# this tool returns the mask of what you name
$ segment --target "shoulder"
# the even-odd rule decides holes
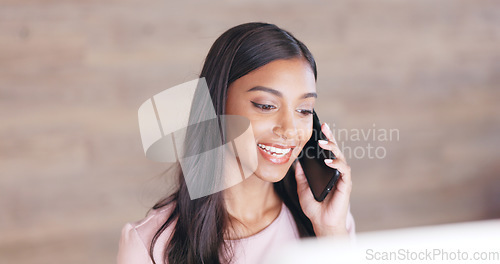
[[[149,253],[152,239],[158,230],[165,222],[170,215],[175,205],[176,204],[172,203],[162,208],[150,211],[144,219],[136,222],[127,223],[122,229],[118,252],[117,261],[119,264],[138,263],[143,264],[152,263]],[[175,225],[175,221],[170,225],[168,226],[158,239],[154,248],[154,257],[157,261],[163,258],[166,246]]]

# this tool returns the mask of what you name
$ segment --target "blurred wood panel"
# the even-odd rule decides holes
[[[167,165],[149,162],[143,154],[137,122],[137,109],[144,100],[169,87],[196,78],[208,50],[217,36],[230,27],[247,21],[268,21],[289,30],[307,45],[315,56],[319,69],[317,110],[322,120],[335,129],[398,129],[400,138],[392,141],[342,140],[343,147],[367,151],[368,145],[386,150],[385,158],[349,157],[349,163],[353,169],[354,187],[351,207],[360,231],[483,219],[500,217],[500,137],[499,100],[500,96],[500,4],[496,1],[367,1],[262,1],[214,2],[120,1],[20,1],[2,0],[0,4],[0,206],[0,263],[114,263],[121,226],[126,222],[140,219],[159,197],[170,190],[169,179],[161,176]]]

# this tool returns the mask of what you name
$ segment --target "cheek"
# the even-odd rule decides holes
[[[257,140],[264,138],[268,138],[271,136],[273,124],[272,120],[268,119],[260,118],[250,115],[246,117],[249,118],[251,123],[255,138]]]
[[[273,119],[271,118],[256,114],[254,109],[251,108],[254,106],[248,106],[241,102],[237,103],[233,100],[230,104],[226,104],[227,106],[226,110],[226,114],[231,115],[238,115],[244,117],[249,120],[251,125],[254,136],[256,141],[260,139],[269,139],[272,135],[272,128],[275,123]]]
[[[300,149],[302,149],[310,138],[311,138],[313,130],[312,129],[312,122],[307,122],[299,129],[298,130],[298,137],[300,141]]]

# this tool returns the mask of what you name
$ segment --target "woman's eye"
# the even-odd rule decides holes
[[[297,110],[297,111],[305,116],[311,115],[313,114],[313,110],[301,109]]]
[[[253,102],[252,103],[253,105],[258,108],[265,111],[274,109],[277,108],[273,105],[264,104],[260,104]]]

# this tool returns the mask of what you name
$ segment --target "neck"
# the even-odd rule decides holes
[[[235,239],[247,237],[257,233],[262,230],[272,222],[279,214],[281,210],[282,202],[274,190],[272,183],[261,180],[257,176],[252,175],[240,183],[224,191],[224,199],[230,223],[227,235],[229,239]]]
[[[245,222],[250,223],[259,221],[270,214],[273,215],[281,210],[281,200],[274,190],[273,183],[264,181],[253,174],[242,182],[234,186],[229,188],[224,191],[224,198],[227,211],[230,217],[245,223]]]

